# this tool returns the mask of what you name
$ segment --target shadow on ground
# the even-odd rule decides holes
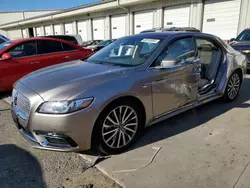
[[[5,98],[11,96],[11,93],[13,92],[9,91],[7,92],[0,92],[0,100]]]
[[[45,184],[43,180],[43,175],[41,167],[39,163],[35,157],[28,152],[14,145],[0,145],[0,187],[3,188],[46,188]]]
[[[180,114],[167,120],[147,128],[144,133],[140,140],[136,142],[136,144],[131,147],[130,150],[144,146],[176,135],[181,133],[199,126],[218,116],[219,116],[234,108],[250,108],[250,103],[244,103],[250,100],[250,79],[245,78],[241,88],[240,94],[236,100],[232,102],[228,103],[221,100],[217,100]]]

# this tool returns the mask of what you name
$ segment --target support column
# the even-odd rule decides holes
[[[106,16],[104,22],[104,39],[107,39],[105,40],[110,39],[111,39],[111,20],[110,16]]]
[[[77,34],[77,22],[75,20],[72,24],[73,29],[73,33],[76,34]]]
[[[238,29],[237,34],[238,34],[246,28],[249,28],[250,26],[250,0],[242,0],[241,3],[240,15]]]
[[[93,31],[92,27],[93,29],[92,23],[92,19],[88,19],[87,21],[86,19],[87,25],[87,40],[93,40],[93,32],[91,31]]]

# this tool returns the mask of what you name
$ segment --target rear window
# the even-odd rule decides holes
[[[63,46],[61,42],[49,40],[40,40],[39,43],[38,54],[42,54],[51,53],[59,52],[63,51]]]
[[[76,41],[75,37],[69,36],[64,36],[60,37],[60,38],[67,41],[72,42],[76,44],[78,44],[77,39]]]
[[[68,51],[75,50],[78,49],[68,44],[64,43],[62,43],[63,47],[63,51]]]

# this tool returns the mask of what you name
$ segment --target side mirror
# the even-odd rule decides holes
[[[164,58],[162,61],[160,66],[157,66],[154,68],[159,69],[166,69],[173,68],[177,66],[176,63],[177,63],[177,59],[173,58]]]
[[[231,42],[232,42],[236,40],[236,38],[232,38],[228,41]]]
[[[1,57],[2,60],[7,60],[12,59],[12,58],[11,54],[7,53],[3,53]]]

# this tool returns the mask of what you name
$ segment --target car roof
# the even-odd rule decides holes
[[[15,40],[11,40],[11,43],[14,44],[25,42],[37,40],[48,40],[61,42],[65,43],[79,47],[79,46],[67,41],[60,39],[56,38],[44,37],[32,37],[34,38],[19,39]]]
[[[175,31],[166,31],[162,32],[152,32],[144,33],[140,33],[136,35],[133,36],[143,37],[147,37],[151,38],[154,37],[158,38],[177,37],[193,36],[197,36],[210,37],[215,38],[215,36],[210,34],[203,33],[197,32],[191,32]]]
[[[176,31],[191,32],[200,32],[200,30],[193,27],[169,27],[167,28],[158,28],[148,29],[141,32],[141,33],[148,32],[159,32],[172,31]]]

